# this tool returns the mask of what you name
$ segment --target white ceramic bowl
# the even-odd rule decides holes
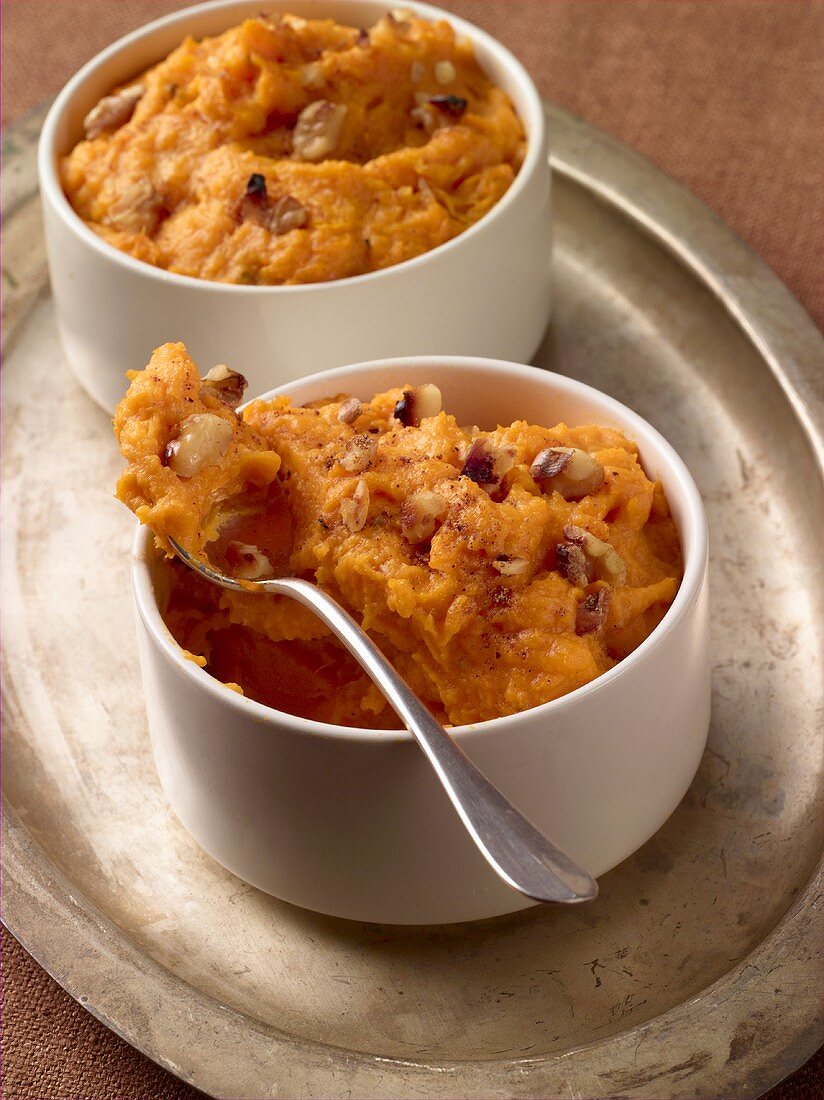
[[[69,362],[91,396],[110,412],[125,391],[124,371],[143,368],[156,345],[182,339],[197,361],[243,363],[254,394],[307,374],[361,359],[412,354],[484,354],[519,360],[530,360],[540,342],[551,312],[550,176],[544,116],[538,92],[524,68],[502,45],[481,30],[451,14],[413,0],[406,6],[428,19],[444,18],[474,42],[478,59],[490,77],[510,94],[528,133],[528,152],[517,178],[502,200],[479,222],[453,240],[414,259],[378,272],[321,284],[269,287],[227,285],[173,274],[134,259],[102,241],[73,211],[60,187],[57,162],[82,136],[82,118],[101,96],[167,55],[187,35],[213,35],[262,10],[335,18],[351,25],[371,26],[395,4],[381,0],[220,0],[172,14],[116,42],[81,69],[57,98],[44,123],[39,152],[39,171],[50,273],[62,343]]]
[[[155,758],[163,787],[181,821],[205,850],[239,877],[278,897],[313,910],[363,921],[407,924],[452,922],[495,916],[532,904],[500,883],[475,850],[417,745],[406,731],[384,732],[324,725],[280,713],[232,692],[184,657],[165,626],[159,610],[158,557],[148,530],[141,528],[134,542],[132,572],[141,666]],[[512,716],[451,731],[463,749],[519,809],[594,875],[601,875],[640,847],[674,811],[695,774],[708,733],[710,698],[706,521],[697,488],[680,458],[655,430],[625,407],[585,385],[533,368],[492,360],[440,357],[361,364],[323,373],[282,388],[300,403],[345,390],[366,399],[394,385],[434,381],[444,393],[444,407],[461,421],[490,427],[525,417],[538,424],[593,422],[620,428],[638,443],[645,470],[663,482],[684,546],[685,574],[676,599],[655,631],[633,654],[600,678],[562,698]]]

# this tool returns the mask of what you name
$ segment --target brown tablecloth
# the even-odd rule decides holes
[[[521,57],[548,98],[626,141],[696,193],[740,234],[782,278],[820,324],[824,319],[822,275],[822,199],[824,195],[824,62],[821,49],[824,5],[818,0],[443,0],[442,5],[489,29]],[[168,1100],[201,1095],[165,1073],[113,1035],[76,1004],[4,932],[4,1096],[9,1100]],[[18,118],[52,94],[81,63],[122,33],[182,4],[173,0],[3,0],[3,123]],[[822,1093],[822,1059],[820,1055],[773,1093],[770,1100],[802,1100]]]

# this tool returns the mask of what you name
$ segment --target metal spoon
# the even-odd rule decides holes
[[[526,820],[469,759],[427,709],[359,625],[341,606],[314,583],[290,577],[241,583],[190,554],[173,539],[168,540],[181,561],[210,582],[230,590],[259,592],[290,597],[311,609],[329,627],[368,674],[419,743],[465,827],[490,866],[507,885],[534,900],[544,902],[578,903],[596,898],[598,890],[597,882]]]

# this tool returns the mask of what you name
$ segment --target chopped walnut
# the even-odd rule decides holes
[[[433,384],[426,383],[405,392],[396,404],[393,415],[398,420],[406,427],[418,427],[423,419],[439,415],[442,408],[442,398],[441,391]]]
[[[212,368],[204,377],[201,393],[216,397],[235,409],[240,403],[248,383],[244,376],[222,364]]]
[[[303,87],[312,90],[317,90],[324,86],[325,80],[324,71],[322,63],[318,61],[314,61],[303,66],[300,73],[300,80]]]
[[[598,632],[603,628],[607,620],[611,599],[611,591],[606,588],[601,588],[597,592],[587,595],[577,608],[575,630],[576,634],[580,636]]]
[[[309,215],[305,207],[292,196],[284,195],[273,198],[268,195],[265,177],[259,173],[253,173],[247,182],[246,191],[237,211],[237,219],[242,222],[252,222],[279,236],[306,225]]]
[[[368,517],[370,498],[368,486],[364,480],[360,478],[351,497],[340,500],[340,512],[342,521],[350,532],[355,533],[361,530],[364,526]]]
[[[482,436],[473,440],[462,465],[461,475],[469,478],[489,493],[494,492],[499,486],[504,477],[514,465],[515,455],[514,449],[508,446],[495,446]]]
[[[282,235],[296,229],[304,228],[308,222],[309,214],[306,208],[292,196],[284,195],[275,200],[271,207],[269,229],[277,235]]]
[[[451,61],[446,60],[435,63],[435,78],[440,85],[445,86],[453,82],[457,76],[457,72],[454,65]]]
[[[86,139],[92,140],[105,133],[113,133],[131,119],[137,104],[145,92],[145,86],[141,84],[134,84],[117,93],[102,98],[92,110],[84,117],[83,124]]]
[[[464,114],[468,107],[468,102],[465,98],[453,95],[435,95],[429,97],[429,103],[439,111],[455,119],[459,118]]]
[[[583,550],[580,546],[570,543],[565,543],[556,545],[556,554],[557,568],[559,573],[577,587],[584,588],[592,579],[590,575],[591,567]]]
[[[423,489],[417,491],[407,498],[400,511],[400,521],[403,532],[407,539],[413,543],[425,542],[432,538],[438,523],[447,512],[447,503],[442,496],[432,491]]]
[[[341,405],[338,411],[337,417],[340,422],[346,424],[351,424],[361,415],[362,405],[359,399],[355,397],[348,397]]]
[[[257,580],[265,576],[273,574],[273,568],[267,556],[255,546],[232,540],[226,547],[226,563],[231,568],[233,576],[239,579],[250,580]]]
[[[434,109],[427,105],[419,105],[411,110],[410,117],[417,126],[428,133],[434,133],[439,127],[439,120]]]
[[[449,95],[432,95],[422,92],[415,92],[416,106],[410,111],[410,116],[415,123],[426,132],[431,134],[440,129],[449,125],[463,115],[468,106],[468,101],[460,97]]]
[[[573,544],[579,546],[588,559],[592,562],[596,575],[613,586],[626,584],[627,574],[626,567],[622,558],[612,546],[579,526],[569,525],[564,528],[564,536]]]
[[[117,228],[127,232],[138,233],[142,231],[150,235],[157,227],[161,219],[162,205],[161,198],[148,178],[143,177],[137,180],[120,190],[116,199],[109,208],[107,220]]]
[[[558,491],[566,500],[578,500],[596,491],[604,481],[604,468],[587,452],[578,448],[554,447],[540,451],[530,467],[530,474],[543,490]]]
[[[506,555],[500,555],[491,563],[493,568],[499,572],[502,576],[514,576],[523,574],[527,569],[529,564],[527,559],[518,557],[510,557]]]
[[[318,100],[308,105],[299,115],[293,135],[293,154],[298,159],[311,162],[317,162],[322,160],[335,150],[340,137],[347,110],[345,105],[332,103],[325,100]]]
[[[188,478],[192,477],[208,466],[216,465],[223,457],[232,439],[233,433],[231,424],[224,418],[214,413],[193,414],[183,421],[177,436],[167,444],[164,454],[165,464],[177,475]]]
[[[339,459],[340,466],[349,473],[360,473],[372,465],[378,449],[378,442],[376,438],[368,434],[357,434],[350,439],[343,454]]]
[[[420,83],[424,78],[426,74],[426,69],[423,63],[417,60],[412,62],[410,70],[410,78],[413,83]]]

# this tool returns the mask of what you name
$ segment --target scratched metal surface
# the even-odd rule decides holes
[[[29,220],[25,246],[6,251],[6,306],[12,311],[3,392],[5,921],[42,963],[87,1007],[146,1053],[211,1095],[240,1097],[745,1096],[755,1096],[803,1061],[819,1042],[820,870],[822,805],[821,641],[823,580],[821,566],[820,338],[806,315],[763,265],[695,200],[629,151],[556,109],[550,109],[556,175],[557,311],[538,363],[594,384],[630,404],[662,430],[688,461],[708,506],[712,544],[714,707],[709,747],[693,786],[675,814],[642,850],[602,879],[598,903],[577,909],[544,909],[474,925],[410,930],[357,925],[296,910],[241,883],[200,852],[167,808],[152,768],[136,662],[127,579],[131,518],[110,496],[119,463],[107,418],[86,396],[61,361],[50,297],[26,273],[42,245]],[[4,178],[4,205],[30,219],[34,197]],[[31,124],[3,168],[30,154]]]

